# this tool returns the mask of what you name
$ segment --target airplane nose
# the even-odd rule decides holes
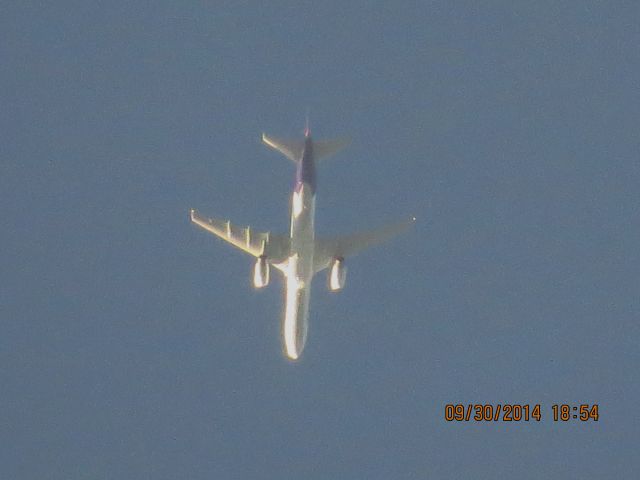
[[[300,356],[301,352],[297,343],[296,341],[296,344],[291,346],[287,345],[286,352],[285,352],[288,359],[294,361],[298,360]]]
[[[293,345],[286,345],[286,355],[289,360],[295,361],[299,359],[302,354],[305,344],[305,340],[304,335],[298,334],[295,340]]]

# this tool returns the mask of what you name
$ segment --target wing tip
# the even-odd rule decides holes
[[[270,147],[275,149],[276,147],[271,139],[266,132],[262,132],[261,139],[262,143]]]

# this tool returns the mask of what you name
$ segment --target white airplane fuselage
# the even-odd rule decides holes
[[[286,272],[286,302],[285,311],[282,327],[282,332],[285,354],[291,359],[298,359],[304,348],[308,331],[309,304],[311,283],[314,275],[314,249],[315,231],[314,227],[315,211],[315,166],[312,140],[308,135],[305,139],[305,146],[303,154],[297,166],[295,185],[291,201],[290,255],[287,261]]]

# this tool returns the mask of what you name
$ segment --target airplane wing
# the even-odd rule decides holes
[[[195,209],[191,209],[190,213],[191,221],[200,227],[210,232],[238,248],[250,254],[255,257],[265,255],[270,263],[276,266],[280,263],[286,261],[289,252],[290,242],[288,237],[281,235],[275,235],[268,232],[253,232],[250,227],[243,228],[232,225],[230,222],[212,218],[207,218],[199,215]]]
[[[317,238],[315,241],[314,264],[314,269],[316,273],[330,266],[334,258],[343,258],[353,256],[367,248],[384,242],[403,232],[415,223],[415,217],[411,217],[410,219],[400,222],[385,226],[376,230],[331,238]]]

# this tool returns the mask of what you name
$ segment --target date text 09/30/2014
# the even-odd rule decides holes
[[[456,421],[467,422],[471,421],[482,422],[498,422],[541,421],[544,415],[540,404],[445,404],[444,418],[447,422]],[[599,420],[599,404],[553,404],[551,408],[551,418],[556,422],[579,421],[583,422]]]

